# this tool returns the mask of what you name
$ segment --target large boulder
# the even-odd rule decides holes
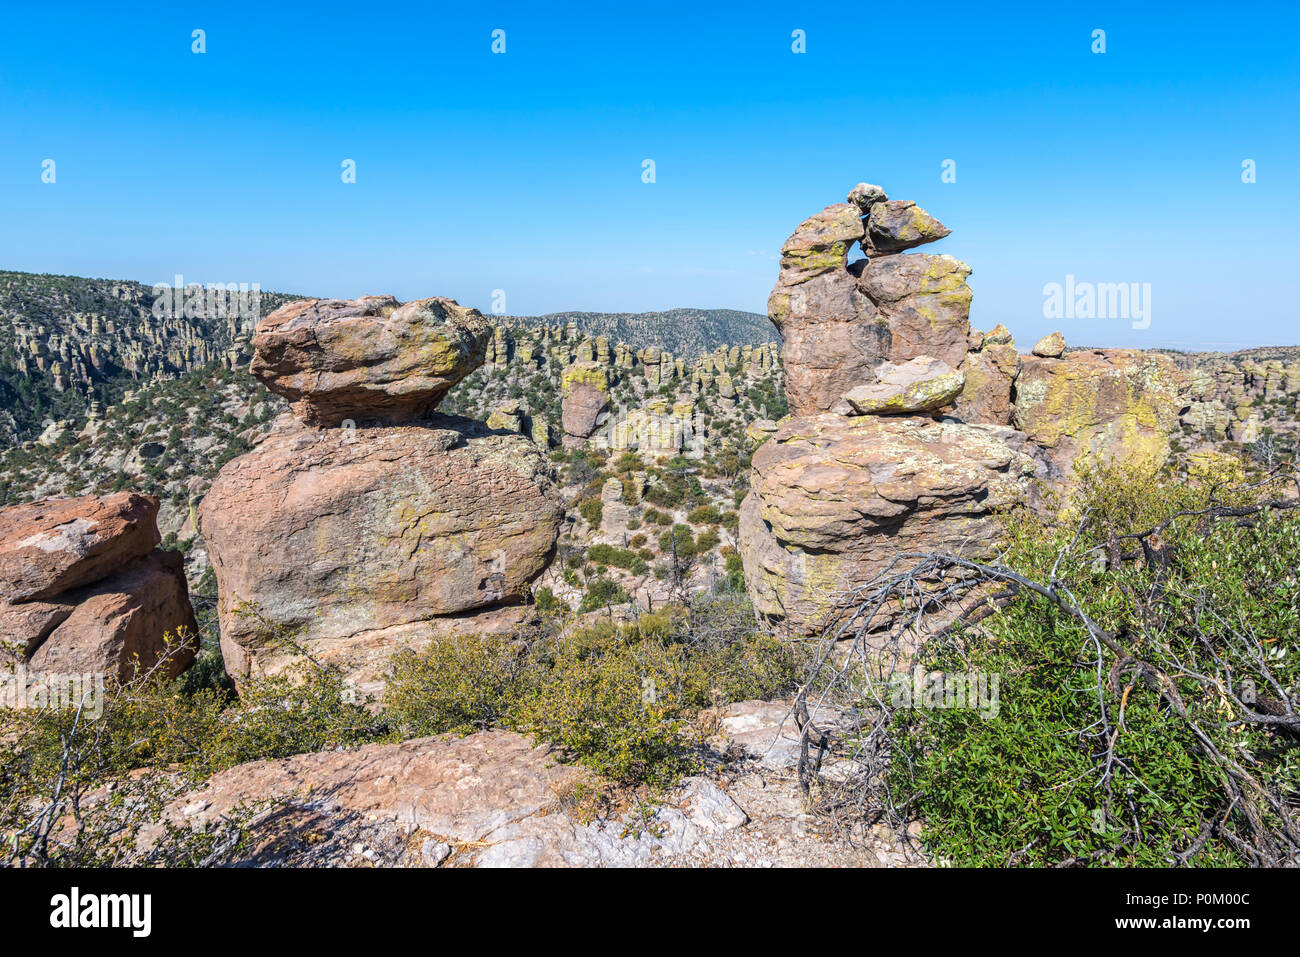
[[[562,402],[561,407],[563,428],[569,440],[583,440],[590,437],[596,430],[601,414],[609,408],[610,381],[604,365],[594,362],[576,362],[563,371],[561,381]]]
[[[549,467],[536,445],[524,436],[489,431],[481,422],[439,415],[420,425],[324,430],[304,425],[285,415],[257,448],[225,465],[203,501],[198,514],[218,582],[222,648],[228,670],[235,679],[276,672],[296,657],[295,649],[273,639],[289,637],[297,650],[339,665],[347,674],[371,674],[394,650],[426,640],[435,620],[516,603],[549,561],[564,510]]]
[[[938,550],[980,556],[994,549],[1000,527],[994,513],[1022,499],[1025,483],[1038,469],[1023,435],[1009,428],[911,417],[821,415],[790,419],[754,453],[750,492],[740,510],[739,542],[747,584],[757,612],[782,630],[794,634],[817,634],[838,616],[840,592],[868,581],[902,553]]]
[[[1046,451],[1055,475],[1070,480],[1075,463],[1085,458],[1096,463],[1143,460],[1160,466],[1170,455],[1171,437],[1182,409],[1186,379],[1169,356],[1135,349],[1074,351],[1062,358],[1024,356],[1016,382],[1013,424]]]
[[[844,399],[856,414],[890,415],[929,412],[941,409],[953,402],[961,393],[965,383],[965,374],[942,361],[925,355],[902,363],[884,363],[875,370],[876,382],[856,387],[845,394]]]
[[[106,496],[43,501],[0,509],[0,661],[8,667],[22,665],[30,675],[100,675],[126,681],[139,669],[149,670],[159,663],[163,674],[174,677],[192,662],[198,633],[179,553],[154,549],[160,538],[156,523],[159,499],[130,491]]]
[[[966,280],[971,273],[971,267],[949,255],[912,254],[873,258],[861,268],[859,288],[874,305],[888,328],[890,336],[889,359],[898,363],[924,354],[939,359],[960,367],[967,350],[970,308],[973,294]]]
[[[285,305],[262,320],[253,341],[254,355],[250,371],[274,392],[288,399],[299,417],[314,425],[337,426],[345,420],[403,422],[425,417],[454,385],[481,365],[493,330],[478,311],[438,297],[401,304],[391,296],[369,296],[354,300],[300,300]]]
[[[43,599],[98,580],[132,560],[148,554],[161,541],[156,523],[160,501],[155,497],[133,492],[123,492],[110,495],[38,501],[0,509],[0,600],[12,603]]]

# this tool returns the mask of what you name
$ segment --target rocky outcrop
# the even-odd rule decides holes
[[[587,439],[595,432],[601,416],[608,408],[610,385],[608,375],[604,367],[594,362],[576,362],[563,371],[561,384],[562,404],[562,423],[568,445]],[[659,369],[657,362],[653,368]]]
[[[972,333],[963,367],[965,383],[956,403],[954,415],[964,421],[1009,425],[1012,417],[1012,396],[1013,384],[1020,368],[1020,358],[1012,334],[1000,324],[987,333]]]
[[[1053,476],[1071,480],[1075,462],[1085,457],[1099,463],[1142,460],[1160,466],[1170,454],[1170,439],[1184,404],[1185,378],[1167,355],[1136,350],[1073,351],[1060,358],[1025,356],[1015,385],[1014,425],[1044,450],[1051,463]]]
[[[953,368],[944,361],[924,356],[903,363],[884,363],[874,371],[876,382],[856,387],[843,396],[854,415],[883,415],[914,414],[939,410],[953,402],[962,392],[965,382],[965,374]]]
[[[836,618],[838,593],[868,580],[902,553],[936,550],[985,555],[997,541],[996,511],[1023,498],[1025,481],[1038,469],[1023,435],[1009,428],[912,417],[842,416],[831,413],[788,420],[754,453],[750,492],[741,507],[739,536],[747,583],[757,611],[784,631],[813,635]]]
[[[372,663],[368,657],[388,631],[396,642],[414,633],[409,625],[520,600],[525,586],[546,567],[564,510],[538,447],[524,436],[495,434],[471,420],[443,416],[405,426],[318,430],[284,416],[258,448],[223,468],[200,508],[200,521],[219,584],[222,645],[227,667],[236,678],[278,670],[290,657],[267,643],[265,620],[289,630],[298,645],[350,672]]]
[[[0,662],[24,665],[30,674],[98,674],[125,681],[139,668],[149,671],[165,656],[161,670],[170,677],[180,673],[194,658],[197,629],[179,553],[155,549],[160,539],[156,521],[159,503],[156,497],[126,492],[108,496],[44,501],[0,509],[0,637]]]
[[[335,427],[347,419],[399,422],[422,418],[454,385],[483,363],[492,329],[477,310],[460,306],[450,299],[432,298],[401,304],[391,296],[370,296],[355,300],[302,300],[289,303],[262,319],[253,342],[254,355],[250,371],[272,391],[288,399],[299,417],[311,424]]]
[[[498,631],[520,620],[516,608],[529,584],[549,563],[564,510],[549,465],[523,428],[519,404],[502,406],[490,424],[431,411],[446,389],[484,359],[479,316],[447,299],[428,299],[398,307],[389,297],[370,297],[351,303],[306,308],[317,334],[294,338],[295,365],[305,370],[329,367],[346,334],[333,326],[358,321],[356,380],[300,378],[294,416],[282,416],[258,446],[224,467],[199,508],[199,521],[218,582],[222,646],[227,669],[237,682],[251,675],[276,673],[304,654],[336,665],[355,682],[376,691],[388,659],[395,650],[421,644],[449,624],[461,630]],[[258,368],[280,367],[287,352],[279,338],[299,328],[274,314],[255,340]],[[320,427],[345,412],[355,421],[347,428]],[[509,347],[493,338],[495,351]]]
[[[804,222],[783,245],[779,278],[768,301],[769,316],[783,335],[788,404],[793,415],[803,415],[831,409],[849,389],[871,381],[874,369],[885,360],[901,362],[926,354],[959,367],[965,358],[971,292],[965,281],[970,268],[949,256],[895,255],[901,251],[945,237],[949,230],[912,202],[888,200],[881,188],[860,183],[850,194],[848,203],[832,205]],[[849,264],[847,259],[855,242],[869,258]]]

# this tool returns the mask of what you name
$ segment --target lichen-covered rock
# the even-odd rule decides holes
[[[1039,339],[1032,349],[1032,354],[1037,357],[1048,358],[1061,358],[1065,353],[1067,345],[1064,335],[1057,330]]]
[[[199,509],[200,524],[218,581],[222,645],[228,671],[236,678],[276,671],[295,656],[271,644],[259,617],[291,632],[295,642],[319,660],[334,661],[351,674],[428,633],[417,627],[433,620],[515,602],[549,561],[564,510],[549,467],[536,445],[523,436],[493,433],[471,420],[440,415],[419,426],[316,430],[283,415],[267,438],[251,452],[225,465]]]
[[[875,370],[876,382],[856,387],[845,394],[844,398],[856,415],[888,415],[913,414],[938,410],[950,404],[961,394],[965,381],[964,373],[953,368],[945,362],[928,356],[921,356],[903,363],[885,363]]]
[[[861,210],[854,204],[843,203],[830,206],[806,220],[784,243],[781,251],[780,282],[786,285],[796,285],[826,273],[844,268],[850,246],[864,237],[864,227]]]
[[[523,415],[521,404],[518,400],[507,400],[498,404],[489,414],[485,423],[489,429],[523,433]]]
[[[971,273],[970,266],[948,255],[911,254],[875,258],[862,267],[858,287],[874,305],[889,334],[888,358],[895,362],[902,362],[920,355],[927,355],[944,361],[955,368],[960,367],[966,354],[972,291],[966,281]]]
[[[936,241],[950,235],[951,230],[913,202],[904,200],[886,200],[876,202],[871,206],[865,236],[862,242],[863,249],[869,257],[892,254],[900,251]]]
[[[596,362],[577,362],[564,369],[561,380],[561,407],[563,428],[568,437],[581,440],[590,437],[596,429],[601,415],[609,407],[610,381],[605,367]]]
[[[1097,463],[1140,460],[1163,465],[1170,452],[1170,439],[1182,407],[1186,379],[1168,356],[1136,350],[1108,350],[1076,351],[1063,358],[1024,356],[1016,384],[1016,401],[1012,423],[1046,451],[1056,474],[1069,480],[1076,461],[1087,458]]]
[[[740,511],[739,544],[751,597],[759,613],[788,633],[815,634],[838,615],[837,594],[868,580],[902,552],[940,550],[979,556],[994,548],[1000,530],[993,513],[1022,499],[1025,481],[1037,471],[1023,434],[1008,428],[911,417],[847,417],[825,414],[790,419],[754,453],[750,492]]]
[[[391,296],[370,296],[355,300],[299,300],[281,307],[262,320],[253,341],[254,355],[250,371],[272,391],[289,399],[296,415],[313,425],[336,426],[345,420],[395,422],[414,421],[427,416],[452,387],[483,363],[488,343],[493,341],[493,330],[478,311],[438,297],[401,304]]]
[[[1005,425],[1011,422],[1013,384],[1020,368],[1020,359],[1012,334],[1000,323],[993,330],[978,336],[966,356],[964,364],[965,384],[955,406],[954,416],[968,422],[979,422]]]

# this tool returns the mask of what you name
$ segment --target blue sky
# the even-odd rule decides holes
[[[260,283],[262,288],[341,297],[388,291],[402,299],[444,294],[487,311],[498,288],[512,314],[569,310],[636,311],[688,306],[765,310],[780,245],[799,222],[865,179],[931,210],[954,234],[927,251],[952,253],[974,267],[972,323],[986,329],[1003,321],[1024,345],[1056,326],[1075,344],[1211,347],[1300,342],[1296,311],[1300,14],[1294,4],[1174,5],[1140,11],[1131,4],[822,6],[658,3],[594,6],[311,3],[298,12],[271,4],[11,4],[0,39],[0,268],[143,280]],[[1137,331],[1126,318],[1054,320],[1043,317],[1043,285],[1076,281],[1151,283],[1151,326]],[[191,53],[191,30],[206,30],[207,53]],[[492,30],[506,30],[506,54],[491,53]],[[1106,53],[1091,53],[1093,29],[1106,30]],[[55,159],[56,183],[41,183],[42,160]],[[1241,182],[1242,160],[1256,161],[1257,182]],[[805,30],[807,53],[792,53],[792,30]],[[357,182],[341,182],[343,160],[356,161]],[[656,161],[656,183],[641,182],[645,158]],[[956,161],[956,183],[940,181],[945,159]]]

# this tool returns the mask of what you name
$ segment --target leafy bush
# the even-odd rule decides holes
[[[648,570],[648,566],[645,560],[632,550],[620,548],[607,544],[599,543],[589,547],[587,551],[587,557],[590,561],[607,566],[612,566],[625,569],[637,575],[645,574]]]
[[[558,636],[541,634],[507,643],[499,639],[464,639],[433,642],[420,653],[404,658],[390,682],[385,700],[392,720],[406,732],[429,733],[470,730],[490,714],[492,723],[537,736],[614,782],[629,786],[664,786],[695,769],[698,733],[690,724],[701,709],[738,700],[773,696],[793,689],[805,666],[796,646],[753,632],[752,612],[743,597],[704,602],[694,609],[664,608],[624,627],[603,623]],[[473,715],[467,715],[444,687],[483,688],[470,694],[479,702]]]
[[[583,500],[579,505],[577,510],[590,527],[595,528],[600,527],[603,516],[603,504],[600,498],[590,498]]]
[[[1008,605],[973,629],[940,632],[916,653],[917,681],[933,673],[996,677],[991,710],[889,703],[881,724],[854,742],[869,768],[889,751],[887,788],[865,803],[890,808],[908,806],[925,820],[924,840],[938,855],[962,865],[1117,865],[1132,866],[1276,864],[1295,854],[1300,838],[1293,815],[1300,784],[1295,688],[1300,687],[1300,519],[1278,482],[1262,487],[1227,486],[1222,468],[1210,464],[1186,480],[1170,480],[1138,466],[1092,470],[1082,475],[1078,494],[1046,518],[1023,512],[1008,521],[1006,554],[978,579],[1013,587]],[[889,698],[896,686],[857,672],[856,702]],[[969,583],[972,568],[934,562],[928,574]],[[832,803],[874,792],[865,777],[834,791]],[[915,578],[898,576],[899,595]],[[1273,507],[1258,508],[1258,499],[1272,496]]]

